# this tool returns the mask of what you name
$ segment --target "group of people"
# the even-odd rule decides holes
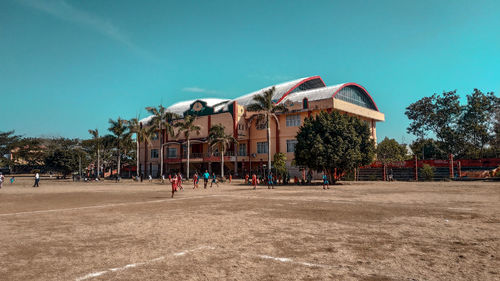
[[[179,173],[173,175],[169,175],[169,180],[171,184],[172,188],[172,193],[171,197],[173,198],[174,197],[174,193],[178,191],[179,190],[183,190],[182,184],[183,178],[182,179],[182,175],[179,171]],[[209,180],[211,179],[210,187],[213,187],[214,183],[218,188],[219,186],[217,177],[215,173],[210,174],[207,169],[201,176],[203,178],[204,184],[204,189],[206,189],[208,185]],[[199,183],[200,177],[196,171],[193,177],[193,189],[199,188]],[[163,180],[164,175],[161,179]]]

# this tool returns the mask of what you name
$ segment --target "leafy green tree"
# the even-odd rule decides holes
[[[465,153],[468,158],[482,158],[485,147],[494,141],[494,137],[495,106],[498,108],[498,98],[491,92],[485,94],[475,88],[473,93],[467,96],[467,103],[464,107],[462,116],[459,122],[460,133],[464,137]]]
[[[276,104],[273,100],[273,96],[276,90],[274,86],[268,90],[264,91],[262,94],[254,96],[253,99],[254,103],[247,106],[247,110],[251,112],[258,112],[257,118],[261,120],[265,120],[266,124],[267,132],[268,156],[268,170],[271,171],[271,131],[270,126],[271,118],[277,119],[276,113],[286,112],[289,110],[282,104]]]
[[[426,160],[433,159],[445,159],[449,156],[441,149],[435,140],[431,139],[418,139],[411,144],[410,147],[414,155],[416,155],[418,159]]]
[[[221,177],[224,177],[224,154],[232,143],[237,143],[237,140],[231,135],[225,133],[225,128],[222,124],[217,124],[210,128],[208,137],[208,141],[209,145],[213,148],[218,148],[221,152]]]
[[[16,162],[22,162],[26,165],[30,167],[41,166],[44,164],[44,159],[46,155],[46,150],[44,144],[42,143],[47,141],[39,138],[23,138],[17,142],[17,150],[14,156]]]
[[[11,131],[1,132],[0,133],[0,167],[7,166],[5,165],[10,165],[11,163],[5,156],[5,155],[10,154],[12,149],[17,146],[18,141],[22,138],[19,136],[14,134],[14,130]]]
[[[335,111],[331,113],[322,112],[314,117],[306,118],[304,124],[300,127],[296,138],[298,142],[295,147],[295,164],[319,171],[326,171],[331,175],[335,169],[341,174],[363,165],[367,165],[374,159],[375,151],[374,141],[370,138],[370,130],[368,126],[356,117],[344,115]]]
[[[379,143],[376,148],[377,160],[381,161],[384,164],[389,164],[393,162],[402,161],[406,159],[407,151],[406,146],[400,144],[394,139],[390,139],[385,136],[384,140]]]
[[[446,153],[458,154],[461,147],[457,144],[461,141],[461,136],[459,132],[457,123],[462,113],[462,107],[459,102],[459,97],[454,90],[449,92],[443,92],[441,95],[435,94],[430,97],[425,97],[407,107],[405,113],[410,120],[410,124],[406,131],[415,135],[421,139],[425,139],[427,132],[432,132],[436,137],[441,147]]]
[[[186,115],[183,120],[178,122],[173,125],[178,128],[177,138],[178,137],[182,134],[184,138],[187,142],[187,168],[186,177],[189,178],[190,176],[189,172],[190,160],[190,139],[191,133],[195,133],[199,136],[201,128],[198,126],[194,124],[196,117],[192,115]]]
[[[127,124],[127,120],[121,119],[119,116],[117,120],[109,119],[110,128],[109,126],[108,130],[113,134],[114,140],[114,144],[116,148],[117,154],[117,175],[120,179],[121,171],[121,164],[122,152],[125,148],[131,144],[130,134],[128,130]]]
[[[276,176],[277,176],[281,175],[283,178],[287,175],[286,160],[286,154],[281,152],[274,154],[274,168],[276,172]]]

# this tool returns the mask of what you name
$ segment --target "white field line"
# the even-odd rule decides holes
[[[278,257],[274,257],[266,255],[257,255],[257,257],[264,259],[268,259],[285,263],[289,263],[311,267],[329,268],[332,266],[327,265],[310,263],[306,262],[301,262],[295,261],[289,258]]]
[[[120,271],[135,267],[144,265],[159,261],[165,259],[165,255],[145,262],[134,263],[130,264],[120,267],[115,268],[111,268],[107,270],[91,273],[90,273],[86,275],[75,279],[75,281],[80,281],[89,279],[100,276],[107,273]],[[216,248],[209,246],[202,246],[192,249],[186,250],[171,254],[175,257],[182,256],[192,252],[207,249],[208,249],[212,250]]]
[[[168,199],[156,200],[147,201],[133,202],[115,203],[109,204],[99,205],[80,207],[70,208],[54,209],[34,211],[18,212],[14,213],[10,213],[0,214],[0,217],[5,216],[11,216],[29,214],[49,213],[53,212],[66,211],[78,210],[98,208],[103,208],[119,206],[132,205],[143,204],[156,203],[174,201],[183,200],[196,199],[214,197],[226,196],[224,195],[206,195],[204,196],[197,196],[181,198]]]

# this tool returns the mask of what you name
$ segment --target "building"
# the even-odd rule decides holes
[[[180,102],[168,107],[167,111],[176,113],[182,116],[191,115],[197,116],[195,124],[201,127],[200,134],[191,137],[190,146],[190,172],[208,170],[220,171],[220,154],[216,151],[211,151],[207,141],[209,130],[214,124],[222,124],[225,128],[227,134],[231,134],[238,140],[238,144],[233,146],[225,154],[225,171],[230,171],[236,174],[253,170],[263,170],[267,164],[267,144],[266,125],[258,122],[251,116],[258,113],[246,111],[246,107],[253,102],[253,97],[271,88],[271,86],[231,100],[227,99],[199,98],[201,99]],[[287,154],[287,164],[292,175],[298,173],[298,169],[290,164],[294,158],[295,138],[298,129],[306,117],[316,114],[321,111],[330,112],[334,110],[357,116],[368,123],[371,129],[372,137],[376,140],[376,122],[385,120],[384,114],[379,111],[377,106],[370,95],[361,85],[354,83],[346,83],[327,87],[320,76],[313,76],[275,85],[276,90],[273,99],[276,103],[282,103],[288,108],[289,112],[278,115],[278,120],[271,121],[271,156],[280,151]],[[185,171],[187,160],[185,140],[169,136],[164,131],[164,171],[178,170]],[[160,176],[160,147],[159,135],[156,134],[149,145],[144,144],[140,146],[141,165],[140,170],[146,175]],[[143,125],[147,126],[152,116],[141,120]]]

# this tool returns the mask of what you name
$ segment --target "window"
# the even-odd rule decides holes
[[[246,156],[247,152],[247,145],[246,143],[244,144],[239,144],[239,148],[238,153],[239,156]]]
[[[308,100],[309,99],[305,98],[303,100],[303,109],[308,109]]]
[[[261,119],[263,120],[258,120],[256,124],[256,129],[258,130],[262,130],[267,129],[267,120]]]
[[[241,130],[245,130],[246,129],[245,126],[246,128],[245,124],[238,124],[238,129]]]
[[[343,88],[336,94],[335,98],[367,108],[374,110],[376,110],[375,106],[367,94],[366,94],[360,89],[356,87],[348,86]]]
[[[151,138],[153,140],[158,140],[159,136],[159,133],[158,132],[154,132]]]
[[[287,127],[300,126],[301,122],[300,115],[296,114],[297,115],[287,115],[286,118],[286,125]]]
[[[170,158],[177,158],[177,148],[171,148],[169,147],[167,151],[167,157]]]
[[[151,149],[151,158],[153,159],[158,158],[159,154],[159,153],[158,149]]]
[[[298,142],[298,141],[294,139],[292,140],[288,140],[286,141],[287,147],[287,152],[295,152],[295,147]]]
[[[260,154],[264,154],[268,153],[268,143],[266,142],[257,142],[257,153]]]

